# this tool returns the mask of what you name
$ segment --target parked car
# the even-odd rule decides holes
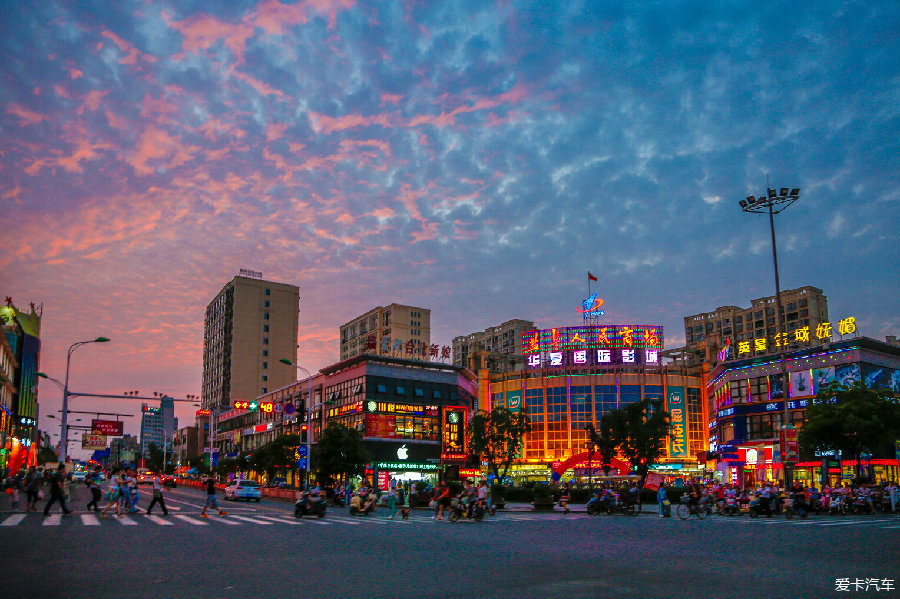
[[[225,487],[224,492],[224,499],[236,500],[241,499],[248,501],[252,500],[259,502],[261,498],[261,493],[258,485],[255,481],[245,480],[235,480]]]
[[[162,476],[162,484],[167,487],[176,488],[177,486],[177,481],[176,476],[169,474]]]

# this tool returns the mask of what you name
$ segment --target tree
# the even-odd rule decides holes
[[[295,449],[303,444],[299,435],[280,435],[272,441],[257,449],[253,454],[249,462],[252,469],[260,475],[265,474],[267,480],[271,480],[279,472],[287,473],[296,469],[297,458]]]
[[[469,424],[471,435],[471,451],[485,461],[498,482],[503,481],[513,460],[521,454],[524,435],[532,430],[530,420],[525,410],[514,412],[505,407],[499,406],[489,412],[479,411],[471,420]]]
[[[668,413],[662,409],[662,402],[643,399],[616,410],[622,413],[614,421],[615,430],[613,435],[619,442],[618,447],[635,472],[639,474],[643,481],[652,464],[665,453],[665,444],[668,433]]]
[[[48,447],[43,446],[39,448],[37,456],[37,463],[42,464],[49,462],[55,462],[59,461],[57,453]]]
[[[615,436],[622,427],[618,421],[622,419],[623,414],[622,410],[617,409],[603,414],[600,421],[600,427],[597,431],[593,425],[589,423],[586,427],[589,434],[589,438],[594,447],[594,451],[600,466],[604,470],[604,475],[608,476],[611,469],[611,460],[617,456],[617,449],[621,440]]]
[[[163,473],[163,451],[154,443],[149,443],[148,448],[147,462],[149,469],[155,472]]]
[[[360,432],[341,423],[332,421],[328,423],[319,437],[318,443],[312,448],[312,464],[317,480],[327,486],[331,486],[335,482],[362,471],[365,465],[371,459],[363,444],[362,436]]]
[[[865,453],[874,454],[881,453],[884,448],[900,436],[900,400],[890,391],[868,389],[860,380],[849,387],[833,382],[820,390],[805,413],[803,425],[798,434],[798,440],[802,450],[818,453],[830,451],[839,451],[843,459],[856,459],[856,476],[859,477],[861,456]]]

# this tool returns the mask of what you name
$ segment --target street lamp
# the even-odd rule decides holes
[[[769,216],[776,291],[776,321],[777,331],[776,340],[777,354],[781,369],[783,413],[782,431],[787,431],[795,428],[790,421],[790,415],[788,407],[788,392],[789,386],[786,366],[784,358],[784,348],[787,344],[787,335],[784,329],[784,321],[780,290],[780,284],[774,223],[774,215],[783,211],[799,199],[800,188],[785,188],[775,189],[767,187],[766,194],[758,197],[751,195],[744,200],[740,200],[739,204],[743,211],[749,213],[768,213]],[[781,436],[785,447],[781,448],[784,453],[783,467],[785,491],[789,491],[793,484],[793,475],[792,468],[787,460],[787,434]]]
[[[60,431],[61,445],[67,438],[67,427],[68,399],[70,394],[68,388],[71,356],[75,349],[83,345],[94,343],[104,343],[111,340],[103,336],[98,338],[91,340],[77,342],[71,345],[67,353],[66,373],[63,392],[62,412],[61,423],[61,433]],[[62,453],[60,457],[62,462],[66,462],[66,448],[61,447]]]
[[[314,405],[312,403],[313,399],[312,390],[312,378],[309,371],[288,359],[285,358],[278,360],[282,363],[293,366],[297,369],[302,371],[306,374],[308,381],[307,424],[308,424],[306,447],[307,451],[306,460],[306,486],[308,489],[311,463],[311,446],[312,424],[311,419],[313,411],[318,407],[322,406],[325,402],[319,402]]]

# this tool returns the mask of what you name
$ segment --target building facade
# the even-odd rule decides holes
[[[234,409],[223,413],[216,423],[216,443],[226,455],[236,455],[242,451],[252,451],[283,434],[311,435],[311,443],[316,443],[322,428],[332,421],[342,423],[361,432],[367,449],[372,456],[369,478],[382,484],[387,476],[397,479],[433,480],[443,466],[464,464],[467,460],[467,438],[465,428],[477,394],[474,375],[466,369],[442,363],[380,356],[360,355],[325,368],[308,379],[298,381],[259,397],[260,410]],[[307,406],[320,406],[314,410],[311,422],[307,422]]]
[[[693,350],[693,364],[705,361],[713,364],[721,351],[724,358],[748,357],[774,355],[782,351],[791,351],[818,345],[816,333],[824,323],[829,321],[827,297],[816,287],[807,286],[781,292],[781,300],[785,335],[783,340],[779,337],[775,295],[752,300],[750,307],[724,306],[713,311],[684,317],[686,350]],[[798,335],[797,331],[812,331],[808,335]]]
[[[124,464],[134,465],[141,456],[141,446],[139,438],[129,434],[115,438],[109,443],[110,463],[115,465]]]
[[[519,479],[549,480],[552,469],[563,467],[561,474],[565,479],[584,479],[587,459],[588,425],[598,426],[604,413],[644,399],[659,402],[672,416],[665,454],[654,469],[689,475],[698,474],[702,468],[696,455],[706,449],[705,391],[702,378],[661,363],[660,354],[663,343],[663,327],[643,325],[589,325],[585,326],[526,331],[521,338],[526,369],[516,373],[490,373],[486,370],[479,371],[479,408],[484,411],[500,406],[514,410],[525,409],[531,420],[533,430],[525,436],[522,456],[514,462],[509,475]]]
[[[888,389],[900,393],[900,348],[881,341],[862,337],[854,339],[834,341],[814,347],[785,353],[783,365],[778,357],[757,357],[724,362],[715,367],[708,378],[710,450],[721,456],[716,466],[723,480],[746,487],[765,481],[784,480],[779,433],[784,417],[784,402],[787,401],[791,424],[801,429],[807,408],[823,386],[835,381],[846,386],[860,380],[869,388]],[[856,464],[833,456],[801,456],[793,475],[807,485],[839,484]],[[864,465],[875,480],[898,480],[897,456],[875,456]],[[783,370],[788,374],[786,385],[782,374]]]
[[[455,337],[452,342],[453,354],[453,365],[470,368],[474,370],[472,360],[479,352],[485,352],[486,356],[479,359],[477,369],[482,367],[492,370],[500,371],[517,370],[523,364],[521,339],[525,332],[536,328],[532,321],[513,319],[493,327],[467,335]]]
[[[162,450],[164,446],[168,449],[171,445],[173,436],[177,428],[177,419],[174,415],[174,400],[164,397],[160,401],[159,407],[152,407],[143,402],[141,408],[141,424],[140,433],[141,455],[149,458],[150,443]]]
[[[273,367],[281,358],[296,361],[297,349],[299,289],[295,286],[244,276],[237,276],[220,291],[207,307],[205,316],[202,394],[202,407],[208,409],[227,406],[237,399],[250,400],[273,389],[286,385],[297,378],[290,369]]]
[[[1,430],[6,432],[0,447],[0,466],[9,472],[15,472],[24,466],[36,463],[38,432],[38,379],[41,345],[40,336],[42,307],[31,304],[30,312],[23,312],[10,303],[0,308],[0,323],[6,343],[15,363],[11,377],[5,375],[7,395],[1,418],[5,419]]]
[[[362,354],[401,357],[429,357],[432,350],[430,330],[430,309],[404,305],[394,303],[384,307],[376,307],[340,326],[340,360],[343,361]]]
[[[188,460],[198,456],[202,453],[202,448],[200,444],[199,427],[194,425],[176,429],[172,439],[172,450],[173,460],[176,465],[176,472],[181,473],[186,472],[188,468]]]

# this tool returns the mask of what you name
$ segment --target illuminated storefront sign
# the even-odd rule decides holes
[[[399,462],[378,462],[376,465],[379,470],[390,470],[394,471],[401,470],[438,470],[438,464],[407,463]]]
[[[522,390],[515,390],[513,391],[509,391],[506,393],[507,409],[511,412],[517,413],[522,411]]]
[[[434,405],[424,405],[389,402],[381,402],[373,400],[367,400],[365,403],[365,412],[374,413],[378,412],[383,413],[408,414],[415,415],[438,416],[438,406]]]
[[[584,315],[584,320],[588,320],[594,318],[605,315],[605,311],[599,309],[604,305],[604,300],[596,297],[598,292],[595,292],[582,302],[581,307],[576,310]]]
[[[371,334],[366,337],[365,350],[368,352],[377,350],[380,355],[405,355],[410,358],[415,357],[446,360],[451,358],[451,348],[448,346],[439,346],[435,344],[425,344],[418,340],[408,340],[404,342],[402,339],[392,339],[389,337],[382,337],[380,345],[375,334]]]
[[[607,325],[605,326],[586,326],[527,331],[522,336],[522,350],[529,367],[533,368],[572,365],[593,365],[638,363],[659,364],[659,353],[663,347],[663,328],[659,326],[637,325]]]
[[[737,353],[738,357],[760,353],[765,353],[771,350],[786,347],[791,343],[797,342],[808,343],[813,339],[824,342],[831,339],[836,332],[832,322],[824,322],[817,325],[814,331],[808,326],[800,327],[791,332],[778,333],[773,337],[761,337],[746,341],[739,341]],[[855,317],[849,317],[839,321],[836,333],[841,336],[856,333]]]
[[[329,409],[328,414],[329,418],[344,415],[350,413],[357,413],[363,410],[363,401],[357,401],[357,402],[335,408]]]
[[[667,392],[667,405],[670,417],[670,436],[669,453],[670,457],[688,457],[686,405],[684,387],[678,386],[669,386]]]
[[[464,407],[444,407],[442,421],[442,454],[461,454],[465,456],[467,452],[466,439],[466,421],[467,409]]]

